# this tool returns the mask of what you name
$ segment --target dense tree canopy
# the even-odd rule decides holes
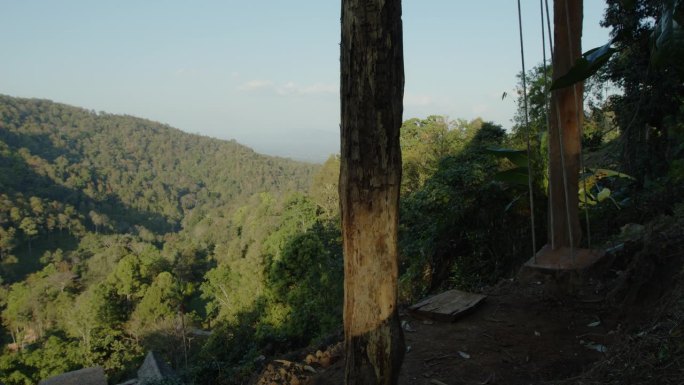
[[[44,377],[85,365],[102,365],[112,378],[122,378],[139,362],[145,349],[156,348],[176,363],[181,362],[178,346],[192,339],[185,336],[190,330],[234,321],[238,313],[250,310],[269,289],[263,278],[267,262],[281,259],[289,239],[308,230],[324,210],[298,192],[307,191],[318,166],[260,155],[232,141],[223,141],[183,133],[162,124],[131,117],[98,113],[46,101],[0,97],[0,274],[5,285],[0,293],[3,343],[10,343],[0,361],[3,382],[10,384],[34,383]],[[179,336],[179,319],[188,325]],[[329,207],[333,198],[321,196]],[[70,358],[58,364],[60,354]],[[318,248],[305,257],[311,259]]]
[[[624,1],[608,0],[603,26],[611,28],[611,33],[617,52],[606,67],[603,78],[612,82],[620,88],[623,93],[612,96],[611,101],[620,130],[622,154],[621,161],[626,171],[642,181],[667,174],[675,181],[682,182],[681,158],[684,154],[682,147],[682,123],[684,119],[682,112],[682,98],[684,94],[684,85],[680,68],[682,59],[681,50],[673,49],[681,45],[681,40],[663,54],[664,60],[655,61],[654,31],[656,23],[661,19],[666,2],[655,0]],[[675,35],[672,39],[677,39],[679,35]]]

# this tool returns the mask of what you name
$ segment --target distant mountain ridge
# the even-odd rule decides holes
[[[47,100],[16,98],[0,94],[0,192],[5,193],[22,193],[66,201],[84,212],[93,209],[107,214],[121,232],[136,217],[156,231],[177,230],[188,213],[199,205],[207,208],[238,204],[257,192],[307,191],[318,165],[263,155],[232,140],[226,141],[183,132],[164,124],[130,116],[100,113]]]

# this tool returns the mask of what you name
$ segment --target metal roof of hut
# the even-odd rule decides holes
[[[160,380],[166,378],[177,378],[176,374],[171,367],[152,351],[149,351],[143,363],[137,373],[139,382],[143,384],[147,381],[151,381]]]

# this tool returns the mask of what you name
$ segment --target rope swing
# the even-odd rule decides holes
[[[528,187],[529,191],[530,213],[532,240],[532,249],[533,257],[536,263],[536,253],[537,249],[536,244],[536,233],[534,204],[532,168],[530,163],[531,157],[530,132],[531,129],[529,124],[528,101],[526,79],[526,72],[522,26],[521,7],[520,0],[518,0],[517,3],[518,10],[519,32],[521,56],[523,93],[524,109],[524,114],[526,129],[527,160],[528,170]]]
[[[577,108],[577,114],[576,118],[578,123],[579,133],[580,138],[579,143],[579,168],[581,173],[585,173],[583,158],[583,147],[581,138],[583,137],[583,125],[580,124],[582,120],[580,114],[584,112],[579,108]],[[586,185],[586,178],[583,179],[584,197],[585,204],[584,206],[584,210],[587,232],[587,238],[588,248],[591,248],[590,224],[586,199],[587,194]],[[569,43],[568,47],[571,55],[573,50],[572,43],[570,26],[569,11],[567,0],[565,2],[567,25],[567,31]],[[583,97],[582,100],[582,104],[579,104],[579,97],[577,91],[577,87],[573,84],[573,92],[575,104],[577,107],[583,105]]]
[[[576,248],[572,225],[568,182],[563,135],[563,121],[557,99],[551,106],[549,95],[549,83],[547,67],[546,40],[547,35],[550,49],[552,66],[554,59],[554,47],[551,29],[548,0],[539,0],[540,10],[542,41],[544,96],[544,103],[546,111],[546,125],[550,135],[551,119],[555,118],[557,124],[558,144],[560,151],[560,164],[562,179],[566,218],[567,224],[568,238],[573,264],[576,262]],[[531,130],[529,119],[526,68],[524,49],[521,1],[517,0],[517,4],[522,72],[523,104],[526,133],[528,164],[528,185],[531,211],[530,218],[532,233],[533,258],[535,263],[537,262],[536,232],[533,188],[533,180],[531,162]],[[573,85],[573,92],[575,103],[577,107],[576,116],[580,138],[579,149],[579,168],[583,174],[584,170],[584,155],[582,150],[581,139],[582,135],[581,118],[582,111],[577,86]],[[550,227],[549,232],[551,248],[555,250],[558,245],[554,227],[555,220],[552,205],[555,201],[553,195],[553,189],[549,187],[548,194]],[[590,225],[588,211],[585,203],[584,211],[586,223],[588,244],[591,248]],[[564,1],[566,14],[568,39],[571,41],[570,19],[568,1]],[[551,146],[547,147],[547,157],[551,160]],[[551,183],[551,166],[548,170],[548,178]],[[572,58],[573,47],[570,43],[569,50]],[[586,195],[586,178],[584,178],[584,187]]]
[[[540,0],[541,33],[542,37],[543,70],[544,90],[544,104],[546,113],[545,115],[547,131],[550,126],[550,102],[547,91],[549,87],[546,50],[546,38],[544,16],[544,0]],[[555,231],[553,226],[550,226],[550,241],[553,249],[555,246],[556,242],[555,239]],[[553,54],[553,45],[550,33],[550,22],[547,24],[549,33],[549,42],[551,46],[551,54]],[[552,197],[552,192],[549,188],[548,195],[548,206],[551,207]],[[550,223],[554,223],[554,211],[549,209]],[[549,22],[548,2],[546,4],[546,18]],[[551,152],[550,150],[550,146],[547,146],[547,158],[550,159]],[[547,171],[547,180],[551,180],[550,167]]]

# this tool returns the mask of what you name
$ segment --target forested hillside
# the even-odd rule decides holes
[[[138,118],[89,111],[48,101],[0,96],[0,267],[3,355],[0,359],[0,380],[7,383],[32,383],[47,376],[85,365],[102,365],[115,379],[136,366],[144,351],[160,343],[162,353],[183,345],[174,324],[181,321],[188,329],[212,326],[211,319],[228,319],[247,306],[251,306],[263,290],[263,264],[267,252],[277,257],[286,238],[309,227],[323,211],[301,193],[308,191],[318,166],[261,155],[237,143],[188,134],[158,123]],[[231,293],[226,294],[226,280],[230,277]]]
[[[223,141],[186,133],[158,123],[132,117],[98,113],[42,100],[29,100],[0,96],[0,138],[3,143],[3,162],[2,187],[7,192],[39,194],[46,198],[57,198],[81,207],[96,204],[115,221],[107,224],[119,230],[128,230],[124,218],[147,221],[152,230],[161,232],[179,229],[182,218],[198,206],[207,209],[241,201],[253,193],[267,190],[275,192],[301,190],[308,186],[314,167],[289,160],[263,156],[233,141]]]

